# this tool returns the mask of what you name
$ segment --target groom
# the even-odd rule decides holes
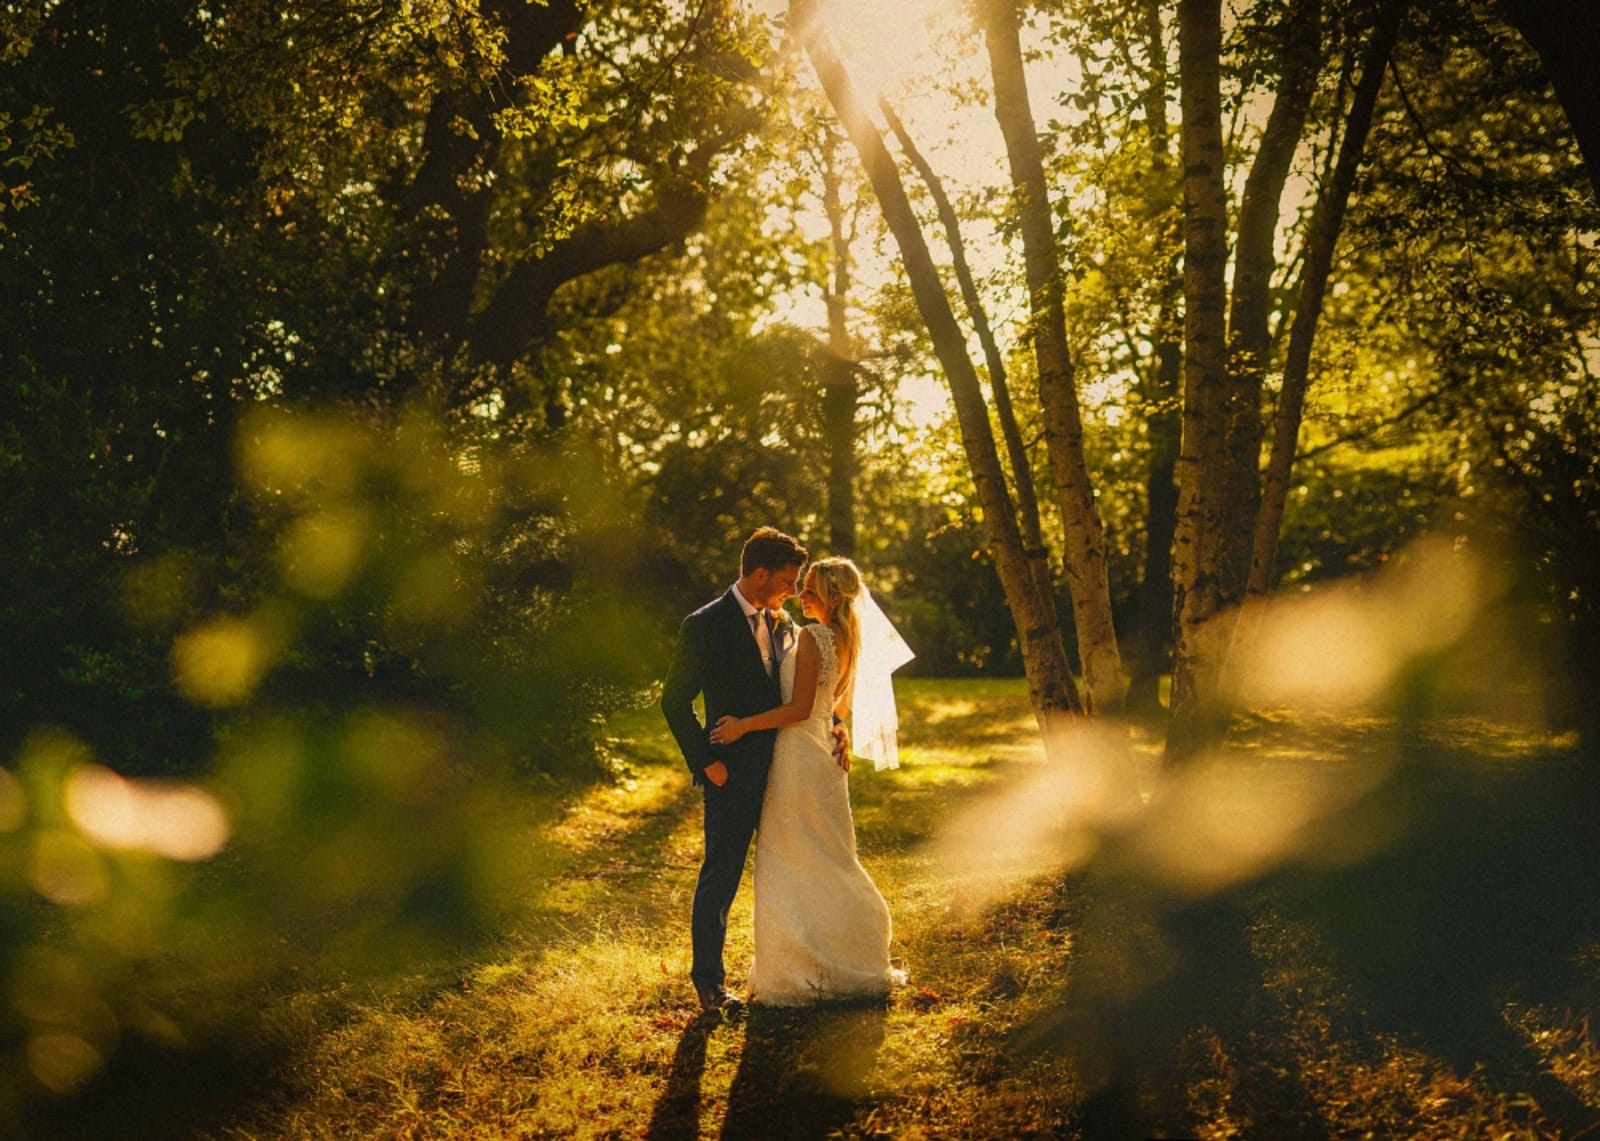
[[[660,704],[670,729],[703,795],[705,852],[692,905],[692,977],[702,1010],[736,1013],[743,1004],[726,990],[723,957],[728,916],[759,820],[776,731],[755,731],[728,745],[711,745],[707,731],[722,715],[748,716],[783,704],[777,666],[793,645],[793,626],[776,611],[794,594],[808,552],[792,537],[772,527],[761,527],[749,536],[741,552],[740,577],[725,594],[683,619]],[[693,702],[704,695],[705,721],[698,719]]]

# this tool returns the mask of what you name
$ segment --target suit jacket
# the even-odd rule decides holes
[[[704,769],[719,758],[728,766],[730,776],[725,788],[763,788],[776,730],[752,732],[730,745],[713,745],[708,738],[709,729],[724,715],[749,716],[782,704],[780,682],[766,671],[758,645],[737,597],[731,588],[719,598],[687,616],[681,624],[672,662],[664,683],[661,706],[670,729],[697,783],[704,782]],[[694,709],[694,700],[703,694],[707,720],[702,724]]]

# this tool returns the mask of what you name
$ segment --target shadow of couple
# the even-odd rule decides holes
[[[716,1033],[743,1031],[743,1045],[719,1136],[724,1141],[824,1138],[852,1121],[869,1091],[869,1078],[886,1033],[887,1007],[881,1002],[866,1004],[832,1003],[800,1008],[753,1007],[743,1018],[731,1021],[703,1017],[690,1022],[677,1044],[665,1085],[653,1111],[647,1137],[651,1141],[687,1141],[701,1137],[702,1082],[710,1039]]]

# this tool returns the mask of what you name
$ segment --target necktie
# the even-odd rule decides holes
[[[772,644],[774,669],[780,668],[784,655],[784,643],[782,637],[782,626],[778,615],[770,609],[767,613],[767,623]]]
[[[776,664],[774,649],[774,642],[766,611],[758,610],[752,616],[752,621],[756,638],[762,654],[764,664],[770,675]]]

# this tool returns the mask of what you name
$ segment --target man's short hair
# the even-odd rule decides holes
[[[763,526],[754,531],[745,542],[741,554],[741,575],[749,575],[759,568],[774,572],[791,567],[804,565],[808,557],[808,551],[792,537],[770,526]]]

